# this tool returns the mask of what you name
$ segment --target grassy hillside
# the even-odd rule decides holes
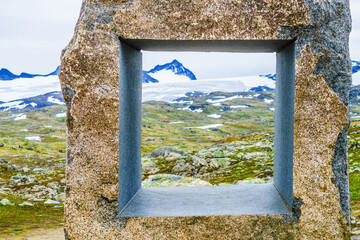
[[[259,94],[251,93],[225,93],[217,92],[206,96],[188,97],[177,103],[168,103],[151,101],[143,104],[142,132],[143,180],[154,174],[174,174],[203,180],[213,185],[224,184],[235,184],[240,181],[254,181],[259,183],[271,180],[273,172],[273,150],[274,104],[272,91]],[[65,117],[60,114],[65,112],[65,106],[54,106],[30,111],[21,111],[14,113],[0,112],[0,201],[5,198],[15,205],[0,206],[0,237],[5,234],[16,233],[39,227],[61,225],[62,221],[65,179],[64,168],[66,158]],[[357,121],[357,114],[360,109],[353,108],[354,117],[349,130],[349,148],[351,199],[354,211],[354,228],[359,220],[360,206],[360,117]],[[170,152],[155,157],[150,154],[157,148],[173,146],[182,151],[178,153]],[[49,199],[56,202],[52,204],[43,204]],[[34,206],[18,206],[25,202]]]

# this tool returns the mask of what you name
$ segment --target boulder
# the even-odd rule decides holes
[[[0,201],[0,206],[13,206],[16,205],[9,200],[5,198]]]
[[[35,206],[31,203],[27,202],[22,202],[24,203],[19,204],[19,206]]]
[[[49,199],[45,201],[44,204],[45,205],[49,205],[60,204],[60,202]]]
[[[171,157],[172,152],[173,153],[182,154],[185,152],[181,150],[174,147],[160,147],[151,152],[150,156],[151,158],[166,157]]]

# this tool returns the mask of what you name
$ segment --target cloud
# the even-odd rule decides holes
[[[79,15],[82,0],[21,0],[15,1],[7,1],[1,4],[0,13],[0,33],[5,37],[0,38],[0,68],[5,67],[17,73],[24,71],[30,72],[45,73],[53,70],[61,62],[59,61],[61,51],[71,39],[76,22]]]
[[[82,0],[21,0],[9,1],[1,0],[0,17],[0,31],[2,35],[0,39],[0,68],[5,67],[16,73],[24,72],[39,73],[48,73],[54,70],[57,65],[60,64],[60,55],[61,51],[69,42],[73,34],[74,29],[80,10]],[[274,65],[275,61],[273,56],[254,54],[243,57],[237,55],[227,54],[215,56],[204,55],[207,63],[203,64],[199,64],[201,54],[183,55],[174,55],[174,53],[169,53],[162,56],[156,54],[144,55],[144,69],[150,69],[155,65],[171,61],[175,58],[182,62],[199,76],[206,78],[212,76],[222,69],[222,74],[228,76],[250,75],[274,72]],[[350,37],[350,43],[351,57],[355,60],[360,60],[360,0],[351,0],[350,4],[352,12],[353,25]]]
[[[350,35],[350,54],[352,59],[355,60],[360,60],[360,13],[360,2],[357,0],[351,0],[350,3],[351,12],[352,16],[352,31]]]

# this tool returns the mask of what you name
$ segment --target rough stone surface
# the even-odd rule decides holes
[[[281,1],[259,0],[236,1],[220,0],[131,0],[84,0],[74,36],[62,53],[60,79],[67,106],[67,150],[65,216],[65,234],[68,239],[256,239],[349,239],[349,196],[346,141],[348,92],[351,81],[351,65],[348,48],[348,40],[351,23],[348,0],[297,0]],[[296,85],[294,139],[294,216],[234,216],[135,218],[117,219],[118,139],[119,38],[150,39],[224,40],[229,39],[247,40],[296,39]]]
[[[155,149],[152,153],[151,151],[150,157],[156,158],[157,157],[167,157],[171,156],[172,153],[176,153],[181,154],[184,152],[182,150],[172,147],[162,147]]]

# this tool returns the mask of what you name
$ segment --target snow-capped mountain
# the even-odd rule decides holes
[[[19,110],[28,110],[45,107],[55,105],[61,105],[65,104],[62,93],[58,91],[56,91],[33,97],[15,100],[3,103],[0,103],[0,111],[4,111],[13,112]]]
[[[257,92],[272,91],[276,89],[265,86],[257,86],[259,87],[254,87],[249,90],[251,92]]]
[[[151,77],[147,72],[148,71],[142,71],[143,73],[142,78],[142,82],[145,83],[156,83],[160,82],[158,80]]]
[[[276,74],[270,74],[255,76],[208,79],[197,79],[193,73],[177,60],[174,60],[170,63],[155,66],[152,70],[147,71],[143,71],[143,101],[147,101],[151,100],[172,102],[176,100],[178,101],[192,93],[207,94],[217,91],[228,92],[245,92],[249,91],[256,92],[270,91],[275,89]],[[59,104],[64,104],[64,100],[61,91],[60,83],[58,77],[59,66],[54,72],[45,75],[24,73],[16,75],[4,68],[0,70],[0,111],[16,111],[22,109],[31,109],[44,107]],[[360,61],[352,61],[353,85],[359,87],[360,83]],[[360,96],[359,92],[355,97]]]
[[[60,66],[58,66],[55,71],[45,75],[37,74],[32,74],[26,73],[24,72],[19,75],[16,75],[12,73],[12,72],[5,68],[0,69],[0,80],[5,81],[10,81],[16,79],[23,78],[27,78],[44,77],[53,76],[57,76],[59,71]]]
[[[143,71],[143,82],[146,83],[153,82],[157,82],[153,80],[156,80],[161,83],[168,82],[176,82],[183,81],[196,80],[196,78],[194,74],[188,69],[184,67],[182,63],[181,63],[175,59],[170,63],[167,63],[162,65],[158,65],[156,66],[152,69],[148,71]]]

